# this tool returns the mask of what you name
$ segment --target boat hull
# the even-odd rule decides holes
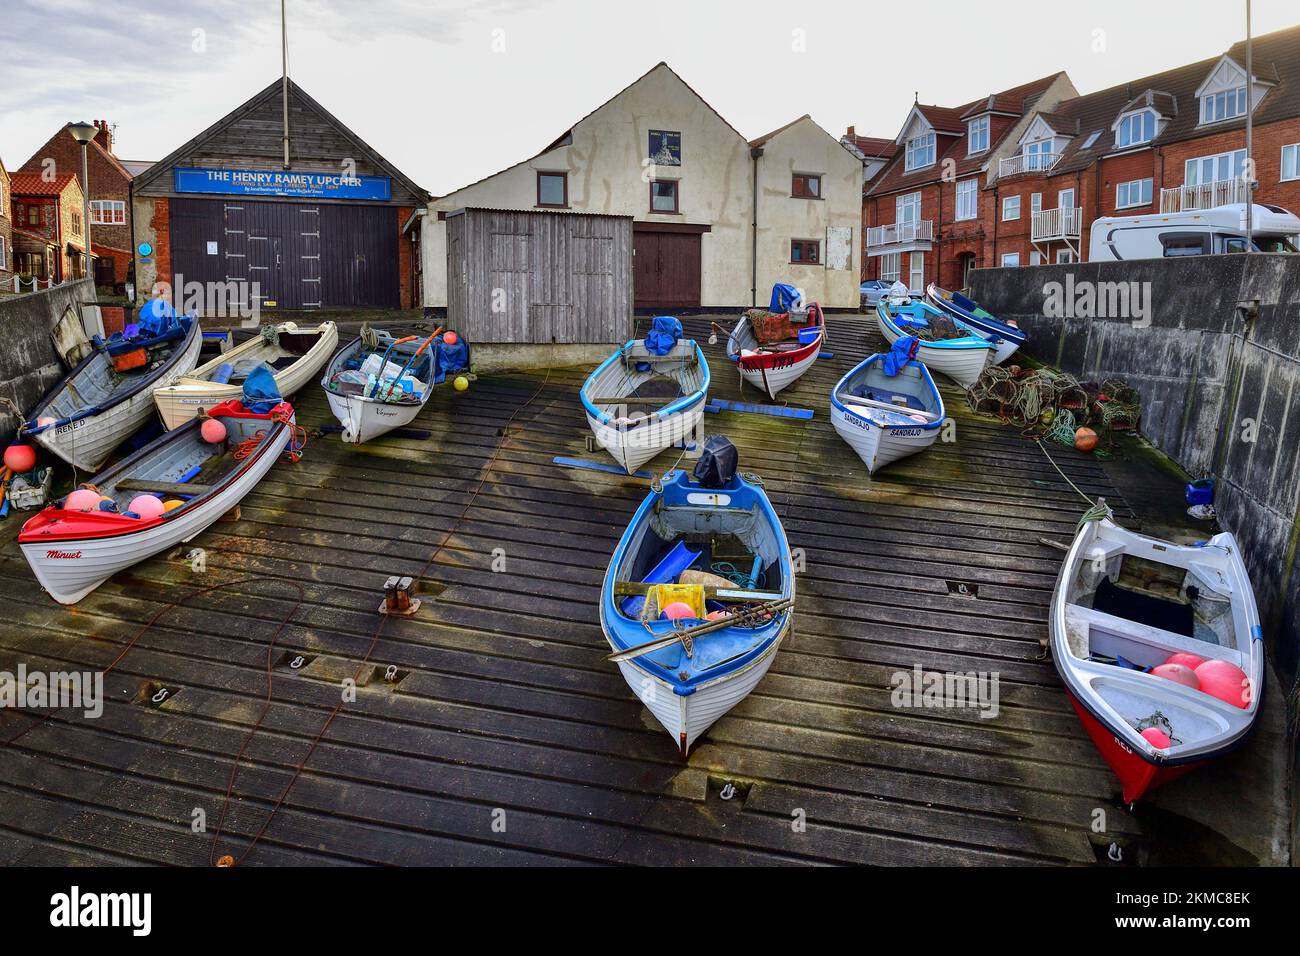
[[[55,601],[67,605],[77,603],[116,573],[195,537],[233,508],[251,491],[280,457],[293,436],[291,417],[289,427],[282,428],[278,435],[267,441],[256,456],[227,486],[209,496],[197,507],[180,511],[174,518],[133,531],[100,537],[61,539],[57,536],[21,543],[20,547],[40,584]]]
[[[986,346],[972,347],[948,347],[936,345],[922,341],[919,345],[916,358],[933,371],[940,372],[964,388],[973,384],[988,365],[993,362],[995,349]],[[891,345],[904,334],[877,310],[877,324],[886,341]]]
[[[991,320],[963,308],[947,298],[936,284],[932,283],[927,287],[926,301],[958,322],[979,334],[993,341],[995,345],[994,364],[1001,364],[1011,357],[1025,341],[1025,334],[1017,328],[995,320]]]
[[[187,379],[183,374],[177,382],[155,388],[153,398],[166,429],[177,428],[204,410],[242,395],[242,385],[221,384],[203,380]],[[291,365],[274,374],[275,382],[282,397],[288,398],[296,394],[317,377],[338,346],[337,326],[332,322],[322,323],[318,342]],[[316,330],[300,330],[288,323],[290,332],[308,332]]]
[[[831,421],[838,434],[862,460],[870,474],[902,458],[921,452],[934,443],[939,433],[939,429],[884,427],[844,409],[832,402]]]
[[[153,387],[143,388],[99,413],[82,418],[60,427],[50,427],[31,436],[46,449],[80,470],[90,472],[98,471],[113,451],[147,422],[154,410],[153,389],[170,384],[196,367],[202,346],[202,337],[196,326],[173,365],[160,375]]]
[[[773,356],[777,360],[770,365],[752,363],[743,357],[738,363],[739,372],[744,381],[764,392],[774,400],[778,393],[793,384],[814,365],[820,352],[824,335],[820,335],[808,353],[791,362],[785,363],[781,362],[781,356]]]
[[[695,441],[703,416],[706,397],[702,396],[690,406],[667,416],[655,416],[636,426],[620,426],[612,422],[603,422],[590,414],[586,415],[588,423],[597,441],[629,475],[642,465],[652,460],[668,447]]]
[[[1122,801],[1127,804],[1137,801],[1151,790],[1177,778],[1202,765],[1205,761],[1171,766],[1153,763],[1131,749],[1121,741],[1101,722],[1084,707],[1075,695],[1067,691],[1067,696],[1081,723],[1097,749],[1122,784]]]
[[[347,443],[361,443],[372,440],[394,429],[403,427],[415,419],[423,407],[423,403],[415,404],[388,403],[355,395],[347,395],[325,390],[331,410],[342,427],[342,440]],[[429,393],[426,389],[426,401]]]

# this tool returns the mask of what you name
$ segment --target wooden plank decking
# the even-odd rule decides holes
[[[243,503],[241,520],[214,525],[192,544],[206,550],[208,572],[195,575],[179,553],[140,564],[68,610],[45,598],[12,540],[22,519],[4,523],[0,578],[7,599],[0,634],[0,669],[103,669],[154,615],[162,614],[107,676],[103,717],[60,712],[7,747],[0,785],[0,863],[208,863],[234,757],[264,704],[269,640],[287,616],[270,657],[273,701],[240,766],[220,851],[240,856],[309,747],[372,642],[384,579],[419,572],[471,499],[512,415],[516,416],[476,498],[424,579],[424,605],[415,619],[388,619],[369,659],[375,673],[336,717],[247,863],[341,863],[1091,863],[1093,810],[1104,807],[1112,835],[1139,837],[1139,824],[1118,805],[1118,785],[1081,730],[1039,645],[1060,555],[1038,539],[1069,540],[1083,504],[1040,453],[1012,430],[972,418],[958,388],[943,387],[958,439],[901,462],[871,480],[826,417],[830,385],[881,341],[865,318],[830,318],[833,352],[782,398],[816,413],[811,421],[724,412],[704,422],[737,442],[743,470],[759,472],[807,568],[800,578],[795,632],[756,691],[711,730],[686,763],[605,657],[595,602],[608,556],[647,485],[643,480],[553,465],[554,455],[607,460],[589,449],[577,393],[586,369],[483,377],[464,395],[442,388],[413,427],[431,429],[429,441],[384,439],[358,449],[316,436],[299,465],[280,463]],[[899,709],[890,704],[890,675],[912,669],[997,672],[1002,696],[996,718],[961,709]],[[1085,493],[1105,495],[1123,519],[1134,520],[1099,460],[1061,449],[1053,455]],[[739,386],[719,344],[709,348],[716,397],[760,400]],[[319,387],[299,397],[299,422],[313,428],[332,420]],[[0,742],[22,730],[30,716],[0,713]],[[978,585],[978,598],[953,595],[949,582]],[[717,791],[730,780],[741,794],[725,802]],[[206,814],[206,833],[191,830],[196,809]],[[706,320],[690,319],[688,329],[707,336]],[[201,594],[200,587],[259,578]]]

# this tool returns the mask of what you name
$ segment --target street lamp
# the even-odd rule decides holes
[[[89,204],[88,159],[88,146],[98,133],[98,128],[94,125],[83,121],[69,124],[69,132],[82,147],[82,169],[81,182],[83,194],[83,217],[85,268],[88,276],[91,271],[91,234]]]

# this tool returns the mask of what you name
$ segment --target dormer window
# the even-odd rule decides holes
[[[968,155],[979,153],[987,150],[989,146],[990,118],[986,115],[974,119],[968,122]]]
[[[907,140],[906,151],[905,170],[910,171],[935,164],[935,134],[932,129]]]
[[[1052,150],[1053,141],[1048,139],[1025,143],[1022,148],[1023,158],[1023,170],[1028,171],[1044,171],[1050,169],[1057,157]]]
[[[1137,145],[1148,142],[1155,138],[1156,132],[1156,115],[1153,110],[1146,109],[1121,116],[1116,127],[1116,145],[1121,148]]]
[[[1244,115],[1247,109],[1246,103],[1247,99],[1245,86],[1204,95],[1201,100],[1201,124],[1213,123]]]

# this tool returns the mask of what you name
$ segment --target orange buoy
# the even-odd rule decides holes
[[[1076,430],[1075,437],[1075,446],[1078,450],[1086,452],[1091,452],[1096,449],[1099,439],[1097,434],[1093,429],[1086,427],[1081,427]]]
[[[443,343],[449,346],[455,345],[458,341],[458,335],[453,331],[448,331],[443,334]]]

